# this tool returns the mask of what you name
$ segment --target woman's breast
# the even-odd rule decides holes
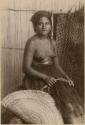
[[[53,63],[53,58],[56,56],[54,54],[50,52],[51,53],[43,53],[45,52],[41,53],[41,52],[38,54],[39,53],[35,54],[33,61],[34,66],[35,65],[40,65],[38,64],[43,65],[43,64],[45,65],[48,64],[46,65],[51,64]]]
[[[43,44],[38,44],[36,50],[34,54],[33,63],[34,65],[36,63],[41,64],[45,64],[52,63],[53,58],[56,56],[50,44],[46,44],[42,43]]]
[[[39,58],[39,60],[41,60],[49,56],[52,57],[50,56],[54,56],[54,54],[53,50],[49,47],[48,48],[44,47],[41,46],[41,47],[37,49],[34,55],[34,57]]]

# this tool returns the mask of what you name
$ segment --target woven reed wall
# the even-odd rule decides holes
[[[0,15],[1,21],[0,19],[1,30],[0,28],[1,36],[1,43],[2,43],[0,48],[2,53],[1,56],[1,66],[2,64],[1,71],[1,85],[2,97],[3,97],[9,93],[15,90],[21,84],[22,84],[23,75],[22,70],[22,66],[23,52],[27,39],[34,34],[34,32],[32,28],[32,23],[31,25],[30,19],[32,15],[32,13],[27,11],[28,12],[24,12],[18,11],[19,12],[13,11],[5,10],[7,11],[0,11]]]

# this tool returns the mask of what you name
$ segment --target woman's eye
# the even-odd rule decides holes
[[[49,25],[51,23],[48,22],[44,23],[44,24],[40,22],[40,23],[37,24],[41,26],[42,25]]]
[[[42,25],[42,23],[38,23],[38,25]]]
[[[51,24],[48,22],[46,22],[46,25]]]

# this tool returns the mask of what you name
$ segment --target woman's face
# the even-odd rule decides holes
[[[46,17],[41,17],[37,25],[36,26],[36,30],[37,34],[44,36],[46,36],[50,33],[51,29],[51,25],[50,20]]]

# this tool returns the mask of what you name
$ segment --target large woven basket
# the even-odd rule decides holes
[[[55,124],[63,124],[63,121],[60,113],[58,109],[56,108],[55,103],[52,97],[47,93],[37,90],[20,90],[22,91],[17,91],[10,94],[3,99],[1,104],[2,104],[3,107],[9,110],[14,113],[27,123],[42,124],[54,123]]]

